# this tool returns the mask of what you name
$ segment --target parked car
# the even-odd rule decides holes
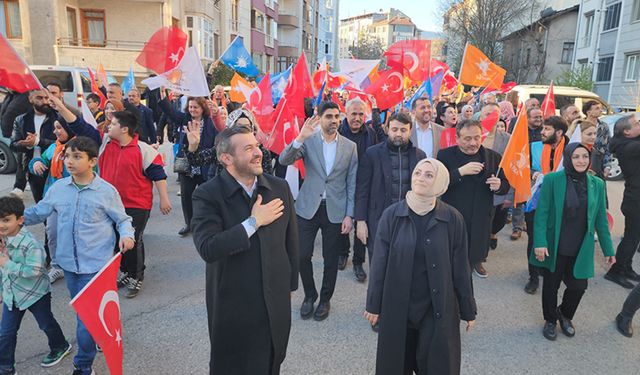
[[[17,161],[15,153],[9,148],[10,139],[4,137],[0,135],[0,174],[9,174],[15,172],[17,165]]]
[[[581,110],[583,104],[590,100],[595,100],[602,104],[603,111],[603,115],[610,115],[614,113],[613,109],[605,100],[601,98],[595,93],[574,87],[562,86],[554,86],[554,96],[556,112],[559,116],[559,109],[568,104],[574,104]],[[520,104],[530,98],[537,98],[541,104],[545,97],[549,87],[548,85],[517,85],[511,90],[518,93],[518,100]]]
[[[624,177],[621,170],[616,157],[612,155],[611,161],[604,166],[610,168],[609,176],[607,178],[608,180],[615,181],[622,180]],[[621,118],[630,114],[634,114],[640,121],[640,113],[634,112],[636,113],[622,113],[603,116],[599,119],[602,121],[608,126],[609,130],[611,136],[613,136],[614,126],[617,120]]]

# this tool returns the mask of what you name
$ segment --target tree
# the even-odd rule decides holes
[[[359,59],[373,59],[373,60],[382,58],[384,52],[382,48],[380,40],[376,37],[367,33],[361,32],[358,36],[357,44],[349,47],[349,51],[354,58]]]
[[[222,63],[218,62],[214,62],[215,65],[209,69],[207,76],[207,80],[209,84],[210,88],[219,85],[228,86],[235,72],[235,71]],[[239,73],[244,78],[245,78],[243,74]]]
[[[459,67],[466,42],[470,43],[483,51],[491,61],[498,61],[502,52],[499,41],[505,34],[518,28],[522,25],[529,24],[526,20],[531,20],[539,7],[539,0],[441,0],[444,23],[443,30],[447,37],[447,61],[452,68]]]
[[[588,91],[592,91],[593,87],[593,79],[592,81],[593,68],[585,65],[582,65],[572,70],[568,69],[561,73],[556,79],[556,84],[563,86],[568,86],[577,87]]]

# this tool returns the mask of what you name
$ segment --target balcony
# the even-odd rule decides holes
[[[134,41],[113,40],[91,41],[88,39],[78,38],[56,38],[56,46],[67,46],[85,48],[115,49],[118,50],[130,50],[141,51],[146,42]]]
[[[278,56],[296,57],[297,58],[300,54],[300,49],[297,47],[292,46],[280,45],[278,48]]]
[[[89,66],[95,67],[101,62],[107,70],[116,75],[120,75],[124,76],[131,66],[131,62],[135,60],[146,42],[115,40],[104,40],[102,45],[97,45],[95,42],[89,43],[89,41],[78,38],[57,38],[54,47],[54,52],[56,56],[56,65],[83,67]],[[142,72],[145,70],[136,69],[134,70]]]
[[[274,46],[274,37],[270,35],[266,35],[265,33],[265,46],[273,48]]]
[[[294,27],[295,28],[299,27],[299,17],[292,15],[284,14],[280,14],[278,17],[278,25]]]

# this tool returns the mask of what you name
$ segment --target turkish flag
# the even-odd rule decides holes
[[[543,113],[543,118],[546,119],[552,116],[556,116],[555,109],[556,111],[555,105],[554,92],[553,81],[551,81],[549,88],[543,101],[540,108]]]
[[[337,93],[338,92],[333,91],[331,95],[331,101],[337,104],[338,104],[340,112],[345,113],[346,111],[346,110],[342,101],[339,97]]]
[[[502,85],[499,91],[501,94],[505,94],[512,90],[518,84],[515,82],[507,82]]]
[[[42,89],[40,82],[30,69],[5,38],[4,36],[0,35],[0,56],[2,56],[2,62],[0,65],[0,85],[20,93],[23,93],[32,90]]]
[[[380,75],[378,79],[371,84],[365,91],[365,93],[373,95],[380,110],[384,110],[392,107],[404,100],[403,79],[402,71],[397,68],[391,68],[385,71],[379,72]]]
[[[269,150],[277,154],[281,154],[285,147],[293,142],[299,134],[299,125],[298,120],[291,110],[286,98],[283,98],[278,104],[272,115],[273,128],[267,138],[263,145]],[[302,158],[294,163],[294,165],[300,172],[300,173],[304,179],[304,164]]]
[[[348,101],[357,97],[364,101],[368,106],[370,108],[372,108],[372,104],[370,100],[369,95],[367,94],[363,91],[356,88],[352,86],[348,86],[344,88],[349,94]]]
[[[304,103],[304,99],[314,97],[311,80],[304,51],[297,62],[290,75],[287,85],[284,90],[283,97],[287,99],[288,104],[292,113],[298,120],[300,122],[305,119]]]
[[[440,141],[440,149],[443,149],[457,145],[456,136],[456,128],[454,127],[452,128],[447,128],[442,131]]]
[[[122,329],[120,314],[120,306],[116,281],[121,261],[122,254],[118,252],[71,301],[71,304],[97,344],[103,351],[111,375],[122,375],[123,354]]]
[[[99,105],[100,109],[104,109],[107,99],[99,88],[95,78],[94,74],[90,68],[87,68],[90,77],[91,85],[91,92],[99,96],[100,100],[100,104]]]
[[[182,58],[185,52],[188,35],[179,28],[174,26],[161,28],[153,34],[136,59],[137,63],[159,74],[166,72],[176,67]]]
[[[447,71],[451,71],[449,65],[444,62],[438,60],[432,57],[431,62],[431,71],[430,75],[433,76],[438,74],[441,73],[445,74]]]
[[[413,81],[417,82],[421,82],[429,78],[431,70],[431,40],[402,40],[391,45],[383,55],[387,57],[387,66],[403,69],[406,73],[405,75]]]
[[[462,64],[460,69],[459,80],[461,83],[473,86],[500,89],[503,83],[506,70],[494,63],[481,51],[467,42],[464,53]]]
[[[500,118],[500,114],[499,110],[494,110],[496,111],[491,112],[485,119],[481,121],[481,124],[484,130],[483,133],[483,140],[487,136],[489,132],[491,132],[497,123]]]
[[[520,111],[518,117],[508,144],[504,152],[501,162],[499,166],[503,171],[510,184],[514,188],[515,194],[514,199],[514,203],[526,202],[531,196],[531,188],[530,151],[528,139],[528,128],[526,116],[526,111]]]
[[[249,95],[247,105],[256,118],[262,131],[266,133],[270,132],[273,128],[273,122],[271,122],[271,116],[274,111],[270,79],[270,75],[268,72],[262,79],[256,88],[253,89]]]

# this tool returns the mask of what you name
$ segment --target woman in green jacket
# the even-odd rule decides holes
[[[542,296],[542,304],[545,323],[543,330],[543,336],[550,340],[556,340],[556,325],[559,320],[562,332],[569,337],[574,336],[575,330],[572,320],[582,297],[587,288],[587,279],[594,276],[594,229],[597,233],[607,264],[611,265],[615,263],[614,251],[607,222],[605,188],[602,180],[587,173],[590,162],[590,151],[581,143],[572,143],[566,146],[563,155],[563,170],[545,176],[541,190],[534,222],[534,252],[529,259],[531,264],[545,269]],[[562,303],[558,307],[558,290],[562,281],[567,287],[562,298]]]

